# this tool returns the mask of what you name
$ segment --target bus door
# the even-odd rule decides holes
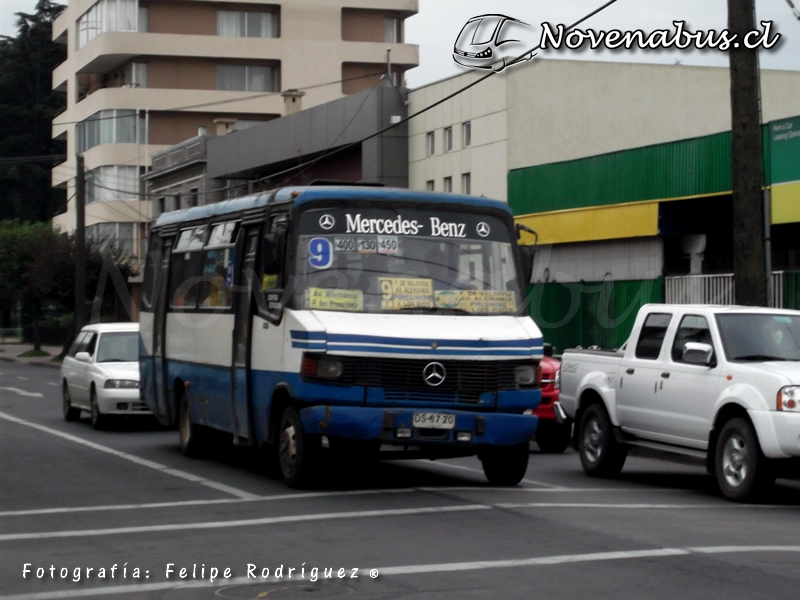
[[[252,406],[250,384],[250,372],[251,336],[254,293],[259,292],[261,287],[256,275],[258,240],[260,226],[246,227],[241,264],[238,274],[237,289],[239,290],[235,298],[235,314],[233,338],[232,385],[234,439],[238,442],[243,438],[248,440],[251,444],[255,442],[250,430]]]
[[[163,240],[163,255],[160,273],[160,278],[153,322],[153,363],[152,367],[154,392],[157,410],[156,415],[160,423],[167,425],[173,424],[175,416],[170,409],[169,402],[169,396],[166,384],[166,362],[165,357],[166,335],[166,320],[168,296],[169,267],[173,242],[173,237]]]

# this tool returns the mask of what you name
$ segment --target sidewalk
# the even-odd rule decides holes
[[[48,356],[25,358],[20,358],[19,355],[27,352],[33,349],[33,344],[16,344],[9,343],[5,344],[0,344],[0,361],[9,362],[17,362],[49,367],[60,369],[61,362],[52,360],[59,355],[62,349],[60,346],[42,346],[42,350],[48,353]]]

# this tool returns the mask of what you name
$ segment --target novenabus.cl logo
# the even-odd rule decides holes
[[[519,39],[513,39],[513,36],[522,34],[531,29],[530,25],[512,17],[499,14],[488,14],[474,17],[468,20],[454,43],[453,60],[460,65],[474,69],[491,69],[499,72],[507,67],[523,60],[530,60],[536,53],[532,51],[525,53],[526,43]]]

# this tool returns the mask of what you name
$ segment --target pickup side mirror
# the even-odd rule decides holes
[[[76,360],[87,363],[91,362],[91,355],[87,352],[78,352],[75,356]]]
[[[713,348],[710,344],[693,342],[687,342],[684,347],[682,355],[683,361],[690,364],[710,366],[712,362],[713,354]]]

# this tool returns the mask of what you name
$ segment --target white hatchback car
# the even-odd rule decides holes
[[[90,412],[92,426],[98,430],[106,424],[110,416],[133,415],[152,415],[141,400],[139,392],[139,323],[105,323],[85,326],[75,339],[61,366],[64,419],[68,421],[79,420],[82,409]]]

